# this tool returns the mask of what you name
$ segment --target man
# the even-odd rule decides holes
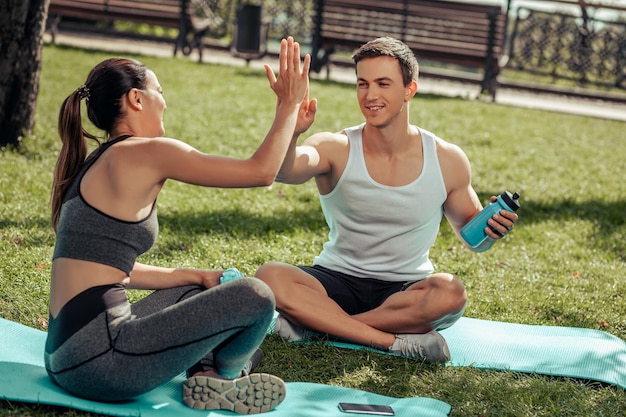
[[[471,184],[471,171],[468,159],[462,150],[425,130],[409,123],[409,104],[418,89],[418,63],[410,48],[396,39],[386,37],[373,40],[362,46],[353,57],[356,66],[358,103],[366,122],[338,133],[317,133],[297,147],[295,136],[276,180],[284,183],[299,184],[314,178],[318,187],[322,209],[330,229],[328,241],[312,266],[294,266],[281,263],[268,263],[259,268],[256,275],[273,289],[279,314],[273,332],[293,342],[321,333],[335,338],[433,362],[445,362],[451,358],[446,342],[436,330],[449,327],[462,316],[467,296],[461,280],[448,273],[434,273],[428,254],[437,236],[441,219],[444,214],[457,234],[483,208]],[[507,234],[517,219],[517,214],[503,211],[490,219],[486,232],[493,242]],[[315,112],[316,104],[312,101],[310,114]]]

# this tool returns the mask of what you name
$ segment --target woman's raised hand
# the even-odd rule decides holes
[[[304,100],[308,90],[309,84],[310,55],[306,53],[301,67],[300,50],[299,43],[294,41],[292,37],[282,40],[279,58],[279,74],[277,79],[274,72],[268,64],[264,66],[272,89],[278,97],[278,104],[284,103],[299,104]]]

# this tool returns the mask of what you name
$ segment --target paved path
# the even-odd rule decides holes
[[[626,103],[617,103],[598,100],[568,97],[551,94],[540,94],[500,87],[495,101],[500,104],[574,114],[621,121],[626,122]],[[58,33],[56,39],[56,44],[114,52],[119,54],[128,53],[154,56],[171,57],[173,52],[172,44],[155,42],[123,39],[84,34],[77,35],[64,33]],[[420,92],[473,99],[478,95],[478,88],[476,84],[459,82],[427,77],[420,77]],[[236,66],[246,66],[246,60],[234,57],[229,52],[216,49],[205,49],[203,53],[203,62]],[[332,67],[330,72],[331,80],[350,83],[355,83],[354,71],[350,68]],[[276,67],[276,59],[268,56],[258,60],[249,61],[249,67],[262,69],[265,63],[269,63]],[[325,70],[318,74],[311,73],[313,78],[325,78]],[[198,60],[197,52],[183,59]],[[45,40],[50,41],[47,36]]]

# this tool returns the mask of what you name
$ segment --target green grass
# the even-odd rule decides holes
[[[452,272],[463,278],[469,294],[466,316],[492,320],[601,329],[626,340],[626,181],[624,123],[431,95],[419,95],[411,104],[412,121],[463,147],[473,164],[475,188],[483,201],[505,189],[522,193],[520,219],[513,233],[485,254],[474,254],[463,248],[445,221],[431,254],[437,270]],[[261,370],[277,374],[288,381],[307,381],[353,387],[395,397],[422,396],[437,398],[452,405],[451,416],[626,416],[626,394],[623,389],[586,381],[515,373],[435,366],[389,356],[317,345],[297,346],[269,336],[262,347],[267,354]],[[328,234],[312,181],[299,187],[277,184],[270,188],[239,190],[204,189],[168,181],[159,200],[161,235],[155,247],[141,258],[154,264],[206,268],[236,267],[250,275],[265,261],[278,260],[294,263],[310,263]],[[0,253],[0,316],[41,330],[47,316],[48,283],[54,236],[49,223],[48,192],[60,143],[56,135],[56,120],[62,99],[83,82],[90,68],[109,55],[46,45],[35,129],[19,149],[0,152]],[[243,157],[250,156],[269,127],[273,116],[274,100],[262,70],[202,65],[183,59],[139,57],[158,73],[169,106],[165,118],[167,134],[184,140],[203,151]],[[320,100],[317,120],[310,132],[337,129],[362,122],[353,86],[312,80],[312,95]],[[68,409],[1,401],[0,416],[88,416]]]

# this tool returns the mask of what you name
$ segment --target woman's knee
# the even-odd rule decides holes
[[[253,278],[241,278],[219,286],[219,298],[224,305],[236,306],[240,309],[253,310],[258,312],[271,310],[272,312],[276,307],[276,301],[274,294],[269,286],[260,280]]]
[[[264,282],[260,280],[252,278],[246,278],[234,281],[230,284],[234,284],[235,292],[239,298],[248,298],[252,300],[265,300],[273,305],[275,304],[275,298],[272,289]]]

